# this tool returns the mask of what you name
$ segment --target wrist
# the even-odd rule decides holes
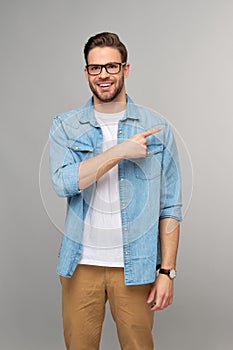
[[[116,155],[120,162],[120,160],[123,160],[127,158],[127,155],[125,151],[125,147],[123,146],[125,146],[124,142],[126,141],[121,142],[123,143],[118,144],[115,146],[114,147],[114,151],[116,151]]]
[[[159,275],[160,274],[165,275],[172,280],[175,280],[173,279],[177,276],[177,272],[175,268],[166,269],[162,267],[158,270]]]

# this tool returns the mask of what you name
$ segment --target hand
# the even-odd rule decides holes
[[[145,131],[136,134],[129,138],[119,145],[120,146],[122,147],[122,151],[124,155],[123,158],[142,158],[146,157],[147,153],[147,142],[146,137],[147,137],[162,130],[160,129],[162,128],[152,128]]]
[[[163,310],[167,307],[172,304],[173,300],[174,290],[174,282],[169,277],[165,275],[159,274],[156,279],[156,280],[153,284],[149,295],[147,300],[147,304],[151,304],[151,311]],[[155,303],[154,305],[152,304]]]

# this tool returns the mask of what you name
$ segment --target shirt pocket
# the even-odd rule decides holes
[[[83,142],[79,141],[69,141],[67,144],[67,148],[71,151],[75,159],[82,161],[86,159],[91,157],[93,154],[94,150],[93,146]]]
[[[134,166],[135,174],[138,179],[146,180],[150,180],[159,177],[161,174],[161,165],[162,159],[163,145],[148,145],[147,148],[147,154],[145,158],[139,158],[135,160],[134,161]]]

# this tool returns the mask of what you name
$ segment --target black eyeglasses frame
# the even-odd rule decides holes
[[[104,67],[107,73],[112,75],[119,74],[119,73],[121,70],[121,68],[125,66],[127,62],[122,62],[124,63],[118,62],[110,62],[108,63],[103,65],[99,64],[94,64],[86,65],[85,68],[87,69],[88,75],[95,76],[100,75],[102,71],[102,70]],[[120,67],[119,68],[118,72],[114,73],[110,73],[107,68],[107,66],[111,65],[112,64],[116,64]],[[89,72],[89,67],[94,67],[92,66],[97,66],[101,68],[100,72],[98,73],[94,73],[94,74]]]

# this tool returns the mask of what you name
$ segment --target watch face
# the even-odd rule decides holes
[[[176,270],[172,269],[171,268],[169,276],[172,280],[173,279],[176,277]]]

